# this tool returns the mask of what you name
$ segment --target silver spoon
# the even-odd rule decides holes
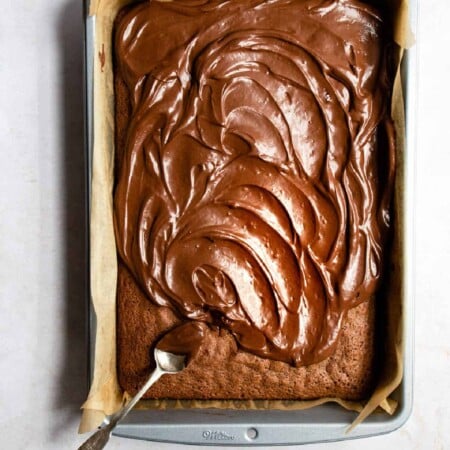
[[[147,381],[135,396],[115,414],[109,418],[109,422],[97,431],[80,446],[78,450],[99,450],[104,448],[109,440],[113,429],[130,411],[153,384],[164,374],[174,374],[182,371],[185,367],[186,355],[178,355],[155,348],[154,355],[156,363],[156,368],[150,375]]]

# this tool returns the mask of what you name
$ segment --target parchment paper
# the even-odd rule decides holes
[[[114,20],[120,8],[136,0],[92,0],[89,15],[95,15],[94,102],[94,127],[90,235],[91,243],[91,300],[95,311],[97,323],[93,380],[88,398],[82,406],[83,412],[79,432],[83,433],[94,429],[103,421],[104,417],[116,411],[129,396],[122,391],[118,383],[116,369],[116,297],[117,263],[113,224],[113,206],[112,201],[114,150],[114,100],[112,54],[112,30]],[[386,356],[376,389],[367,403],[345,401],[337,398],[323,398],[312,401],[250,401],[244,400],[212,401],[194,400],[184,401],[164,400],[139,402],[138,408],[190,408],[279,409],[287,410],[309,408],[328,402],[335,402],[347,409],[360,412],[349,431],[376,410],[382,410],[392,415],[398,404],[389,396],[399,385],[403,376],[402,307],[402,269],[403,227],[402,220],[403,198],[403,155],[405,136],[404,104],[400,71],[398,67],[394,85],[392,104],[392,115],[395,123],[397,140],[397,169],[394,202],[394,240],[392,248],[392,265],[387,296]],[[399,64],[404,50],[414,44],[414,40],[408,24],[408,12],[409,0],[386,0],[377,2],[381,5],[387,5],[392,15],[394,38],[399,47]]]

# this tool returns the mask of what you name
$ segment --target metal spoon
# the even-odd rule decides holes
[[[156,363],[156,368],[150,375],[147,381],[135,396],[115,414],[109,418],[109,422],[97,431],[80,446],[78,450],[99,450],[104,448],[109,440],[112,431],[115,427],[130,411],[152,385],[164,374],[174,374],[182,371],[185,367],[186,355],[177,355],[155,348],[154,355]]]

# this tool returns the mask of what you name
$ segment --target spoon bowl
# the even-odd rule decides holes
[[[171,374],[179,372],[185,368],[186,360],[186,355],[179,355],[171,353],[155,348],[154,355],[157,366],[165,373]]]

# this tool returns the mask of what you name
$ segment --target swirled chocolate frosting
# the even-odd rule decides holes
[[[394,166],[394,138],[388,111],[390,94],[382,20],[372,8],[356,0],[177,0],[170,2],[151,1],[131,7],[115,32],[115,49],[118,72],[128,87],[131,111],[114,194],[116,238],[120,257],[151,301],[171,308],[186,322],[193,322],[192,332],[203,329],[199,322],[229,331],[244,351],[298,366],[312,364],[329,356],[335,347],[346,311],[373,296],[382,271],[384,238],[389,225],[389,209]]]

